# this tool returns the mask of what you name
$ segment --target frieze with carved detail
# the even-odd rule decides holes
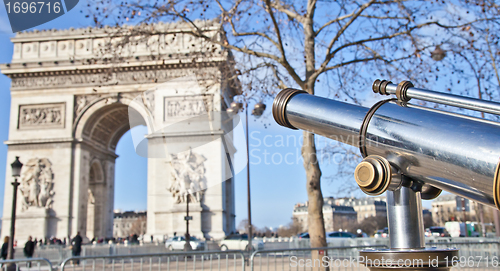
[[[19,129],[50,128],[64,128],[65,110],[65,103],[56,103],[54,104],[40,104],[20,105],[19,110],[18,130]]]
[[[178,97],[164,97],[165,110],[164,114],[164,120],[168,120],[169,118],[190,117],[199,115],[204,114],[212,110],[212,95],[209,94],[205,95],[182,96]]]
[[[102,95],[95,95],[89,94],[91,95],[79,95],[75,96],[75,108],[74,113],[75,117],[79,115],[85,108],[88,105],[93,101],[99,98]]]
[[[202,79],[207,73],[209,78],[215,75],[212,69],[159,69],[157,70],[144,70],[128,71],[108,73],[92,73],[64,75],[35,76],[25,77],[13,77],[11,85],[12,89],[20,89],[24,88],[31,89],[36,88],[59,87],[71,87],[85,85],[95,85],[97,86],[123,84],[150,83],[160,82],[185,76],[194,73],[201,76]]]

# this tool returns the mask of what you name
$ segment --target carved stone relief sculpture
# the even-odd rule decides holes
[[[199,115],[204,114],[212,110],[212,95],[195,95],[191,96],[171,97],[164,97],[165,110],[164,115],[164,121],[172,118],[187,117],[191,117]]]
[[[24,105],[20,105],[19,112],[18,129],[28,129],[51,128],[64,128],[65,103],[57,103],[55,104],[46,104]]]
[[[185,203],[188,197],[190,197],[190,202],[201,202],[205,191],[207,187],[207,182],[205,176],[206,170],[204,164],[206,158],[199,154],[192,152],[190,149],[189,151],[177,154],[171,154],[172,178],[172,183],[169,189],[173,196],[176,203]]]
[[[24,211],[31,207],[45,208],[47,209],[51,208],[53,202],[52,198],[55,193],[53,190],[53,173],[51,169],[51,162],[46,158],[31,158],[23,167],[23,171],[21,175],[20,191],[22,195],[22,211]]]
[[[154,91],[146,91],[141,95],[142,97],[143,103],[152,115],[154,116],[154,112],[155,106],[154,101],[155,103]]]
[[[88,105],[93,101],[101,97],[101,95],[94,95],[90,94],[92,95],[76,95],[75,98],[74,117],[75,121],[76,119],[76,117],[80,115],[87,105]]]

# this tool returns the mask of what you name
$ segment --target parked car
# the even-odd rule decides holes
[[[480,237],[480,235],[478,227],[479,223],[471,222],[464,223],[464,222],[451,221],[445,223],[445,228],[451,237]]]
[[[310,237],[308,232],[303,232],[305,233],[298,234],[298,238],[301,239],[309,239]]]
[[[389,234],[387,226],[386,228],[378,230],[377,231],[374,235],[375,238],[386,238],[390,235]]]
[[[177,236],[170,238],[165,242],[165,246],[169,251],[178,250],[183,250],[185,245],[186,241],[184,236]],[[191,236],[190,239],[190,243],[193,250],[204,250],[205,248],[205,242],[200,240],[195,237]]]
[[[234,250],[248,250],[249,248],[248,240],[248,236],[249,235],[245,234],[238,235],[240,234],[236,235],[232,235],[228,236],[221,241],[220,243],[220,247],[221,251]],[[253,250],[263,250],[264,248],[264,244],[262,241],[253,239],[255,240],[252,240],[252,244]]]
[[[450,237],[450,235],[446,229],[445,227],[441,227],[433,226],[434,227],[429,227],[429,231],[431,236],[434,237]]]
[[[330,232],[326,233],[326,237],[329,238],[356,238],[356,235],[348,232],[343,232],[337,231],[335,232]]]

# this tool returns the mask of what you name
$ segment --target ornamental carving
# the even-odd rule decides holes
[[[75,116],[78,116],[83,110],[86,106],[96,99],[97,99],[101,96],[99,95],[77,95],[79,96],[75,96],[75,112],[74,110]]]
[[[143,103],[146,107],[153,115],[154,117],[155,102],[155,98],[154,91],[146,91],[141,94],[142,101]]]
[[[57,103],[55,104],[47,104],[25,105],[20,105],[19,114],[18,129],[43,128],[64,128],[65,103]]]
[[[51,162],[46,158],[32,158],[22,168],[23,171],[21,175],[20,189],[22,196],[22,211],[24,211],[31,207],[43,208],[50,209],[54,200],[52,198],[55,193],[53,190],[53,173],[51,169]]]
[[[195,95],[193,96],[167,97],[164,98],[165,109],[164,116],[164,120],[168,120],[170,118],[189,117],[201,115],[211,110],[212,106],[212,95]]]
[[[95,85],[95,86],[125,84],[152,83],[160,81],[160,82],[185,76],[193,73],[214,74],[207,69],[153,69],[151,70],[144,70],[126,71],[115,73],[92,73],[64,75],[35,76],[23,77],[18,77],[12,78],[11,87],[13,89],[28,89],[54,87],[67,87]]]
[[[171,154],[172,178],[172,182],[169,190],[172,194],[175,200],[175,203],[185,203],[188,198],[190,202],[201,202],[205,191],[207,187],[207,183],[205,175],[206,170],[204,163],[207,159],[201,155],[193,152],[191,150],[177,154]]]

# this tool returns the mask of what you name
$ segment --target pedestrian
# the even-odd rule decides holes
[[[5,236],[7,237],[4,237],[4,242],[1,248],[0,254],[2,259],[5,260],[7,259],[8,254],[9,240],[9,236]]]
[[[77,232],[77,234],[72,240],[72,255],[75,257],[79,257],[81,252],[82,238],[80,235],[80,232]],[[79,260],[75,260],[77,261],[73,261],[78,265],[79,265]]]
[[[34,253],[35,248],[35,244],[32,240],[32,236],[29,236],[28,240],[26,243],[23,251],[26,258],[32,258]],[[27,263],[27,267],[29,268],[31,267],[31,263],[29,260]]]

